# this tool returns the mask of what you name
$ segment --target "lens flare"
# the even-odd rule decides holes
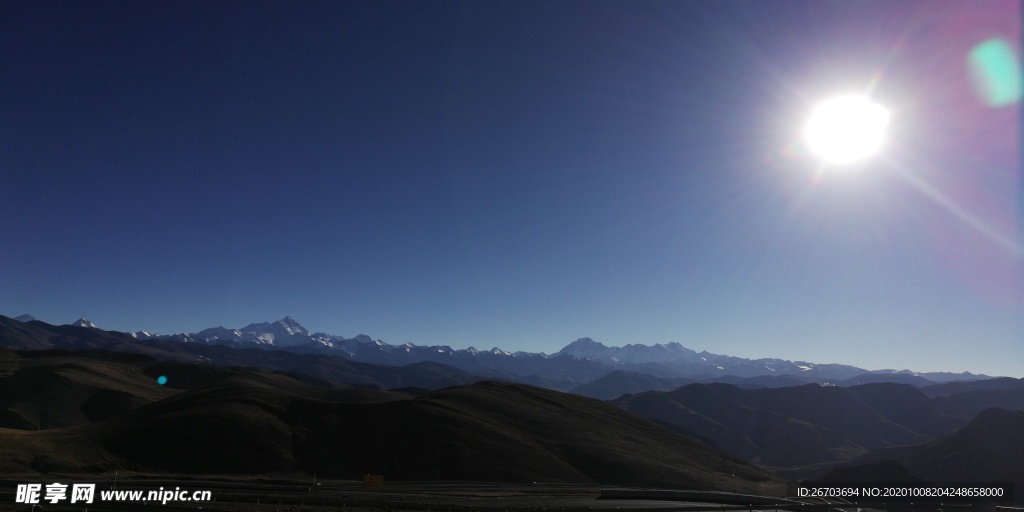
[[[1022,95],[1021,82],[1021,69],[1011,45],[1002,39],[995,38],[987,40],[975,46],[971,51],[968,57],[968,66],[973,85],[977,95],[990,106],[998,107],[1010,105],[1019,101]]]

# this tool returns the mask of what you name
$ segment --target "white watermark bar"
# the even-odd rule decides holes
[[[37,483],[17,484],[14,502],[26,504],[60,503],[73,504],[89,504],[105,502],[151,502],[165,504],[172,502],[212,502],[212,492],[208,490],[185,490],[178,487],[171,489],[160,488],[149,490],[122,490],[104,489],[97,492],[95,483],[66,483],[54,482],[49,484]]]
[[[1014,502],[1014,485],[1009,482],[918,483],[836,482],[804,482],[788,484],[788,497],[796,498],[837,499],[852,503],[955,503]]]

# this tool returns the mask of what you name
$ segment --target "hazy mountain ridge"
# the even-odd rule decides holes
[[[38,321],[24,324],[0,315],[0,345],[19,350],[35,351],[46,350],[63,350],[71,352],[95,350],[128,354],[142,355],[165,361],[202,364],[225,367],[242,367],[273,371],[282,371],[305,375],[313,378],[375,388],[413,387],[433,389],[485,380],[485,376],[475,375],[445,364],[425,362],[399,366],[379,365],[359,362],[336,355],[294,352],[285,350],[266,350],[251,346],[251,348],[177,342],[159,338],[141,340],[125,333],[71,325],[55,326]]]
[[[580,338],[553,354],[505,351],[497,347],[484,351],[474,348],[454,349],[446,345],[389,344],[362,334],[350,338],[318,332],[311,334],[289,315],[274,322],[253,323],[238,329],[215,327],[188,334],[157,335],[144,331],[130,333],[131,337],[141,340],[167,340],[185,343],[281,349],[293,352],[339,355],[358,362],[395,366],[424,362],[442,363],[473,373],[520,381],[561,390],[570,390],[591,382],[615,370],[646,374],[656,378],[672,379],[683,378],[705,381],[735,377],[747,379],[786,376],[808,382],[852,385],[871,382],[905,382],[920,386],[955,380],[986,379],[985,375],[940,373],[917,373],[906,370],[868,370],[848,365],[815,363],[777,359],[750,359],[695,351],[675,342],[651,345],[629,344],[622,347],[610,347],[589,338]],[[610,385],[601,395],[614,398],[624,393],[643,390],[626,384],[618,393]]]

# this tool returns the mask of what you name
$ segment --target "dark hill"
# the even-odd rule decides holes
[[[982,411],[989,408],[999,408],[1009,410],[1024,410],[1024,379],[1003,377],[983,380],[950,382],[921,388],[922,392],[933,399],[937,405],[948,414],[972,418]]]
[[[656,392],[646,392],[640,394],[624,396],[612,402],[628,411],[641,417],[675,426],[703,437],[711,439],[716,446],[743,460],[754,460],[760,458],[760,451],[757,443],[741,430],[714,420],[695,411],[668,393]]]
[[[37,431],[0,430],[0,441],[7,454],[0,464],[0,470],[8,474],[109,472],[115,469],[191,475],[224,474],[278,474],[310,472],[326,477],[355,479],[366,473],[381,473],[398,480],[434,479],[500,481],[551,481],[726,490],[762,493],[778,492],[778,483],[761,470],[738,461],[695,440],[636,417],[597,400],[521,385],[487,382],[445,389],[415,399],[401,393],[317,387],[280,376],[239,370],[225,378],[137,407],[126,413],[83,426]],[[201,370],[190,378],[206,379]]]
[[[931,397],[948,396],[973,391],[978,391],[1002,389],[1024,389],[1024,378],[1018,379],[1007,377],[1000,377],[990,379],[966,381],[960,381],[950,382],[923,387],[920,390],[925,394]]]
[[[856,386],[847,388],[849,393],[891,422],[901,425],[915,432],[932,436],[940,436],[951,432],[964,425],[964,417],[951,415],[942,410],[936,403],[917,388],[911,386],[891,383],[875,383]]]
[[[815,379],[798,375],[759,376],[749,377],[739,377],[731,375],[726,375],[703,381],[705,383],[719,383],[730,384],[740,388],[748,389],[767,388],[773,388],[797,386],[813,383],[821,383],[821,379]]]
[[[897,373],[877,373],[869,372],[846,379],[833,382],[835,384],[844,387],[876,383],[883,383],[906,384],[917,387],[929,386],[935,384],[935,382],[920,376]]]
[[[222,387],[241,384],[257,389],[269,389],[315,399],[357,402],[384,397],[406,398],[408,394],[360,391],[351,386],[303,375],[278,372],[256,372],[244,369],[155,360],[146,356],[90,350],[74,351],[57,350],[19,351],[4,349],[0,354],[0,428],[34,430],[84,425],[121,414],[184,391],[204,387]],[[167,377],[166,385],[159,385],[156,379],[161,376]]]
[[[604,400],[610,400],[626,394],[633,394],[648,391],[668,391],[693,381],[689,379],[679,377],[675,378],[659,377],[643,373],[629,372],[621,370],[615,370],[595,380],[571,390],[572,393],[588,397]]]
[[[692,384],[667,393],[652,392],[622,397],[612,403],[640,416],[672,424],[712,440],[714,444],[738,457],[772,466],[790,467],[848,460],[877,448],[924,442],[964,424],[966,420],[953,417],[939,410],[926,397],[909,385],[891,384],[874,384],[845,388],[815,385],[770,389],[766,388],[748,390],[725,384]]]
[[[1023,476],[1024,468],[1020,463],[1024,458],[1024,412],[998,409],[986,409],[971,422],[956,432],[930,442],[912,446],[894,447],[874,452],[858,458],[853,463],[868,463],[889,459],[898,461],[914,474],[932,481],[995,481],[1004,480],[1015,473],[1017,477]]]
[[[134,355],[85,351],[70,353],[62,351],[6,351],[0,355],[5,370],[0,376],[0,427],[32,430],[81,425],[125,412],[144,404],[167,397],[176,392],[162,387],[142,372],[145,363],[154,363],[151,359]]]
[[[925,480],[913,475],[904,468],[902,464],[894,460],[884,460],[878,462],[860,465],[839,467],[831,470],[823,476],[814,480],[822,482],[836,482],[861,483],[865,482],[906,483],[918,483],[925,482]]]
[[[1016,389],[979,389],[946,396],[939,396],[934,398],[938,407],[950,414],[973,418],[983,410],[991,408],[997,408],[1009,410],[1024,410],[1024,388]]]
[[[37,321],[25,323],[0,315],[0,339],[5,347],[23,350],[38,350],[52,348],[53,344],[52,339],[57,335],[36,324]],[[47,325],[40,322],[37,324]]]
[[[876,463],[885,460],[896,460],[912,474],[933,482],[1013,482],[1017,490],[1017,501],[1023,500],[1019,490],[1024,488],[1024,467],[1021,463],[1024,458],[1024,411],[1008,411],[1000,409],[987,409],[960,430],[930,442],[912,446],[893,447],[876,451],[857,458],[849,465],[860,465]]]
[[[639,419],[605,403],[572,395],[518,385],[490,382],[479,385],[451,388],[431,394],[426,399],[457,408],[468,416],[485,419],[498,428],[510,428],[509,437],[529,439],[574,468],[588,479],[596,482],[644,486],[670,486],[688,488],[734,488],[728,482],[735,474],[736,485],[747,486],[754,482],[764,482],[765,474],[691,438],[678,435],[662,427]]]

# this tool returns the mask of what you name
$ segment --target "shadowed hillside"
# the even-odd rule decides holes
[[[937,405],[950,414],[972,417],[989,408],[997,408],[1009,410],[1024,410],[1024,388],[1019,389],[984,389],[974,390],[947,396],[939,396],[934,398]]]
[[[847,482],[851,483],[874,482],[899,483],[921,483],[927,481],[909,473],[904,466],[895,460],[887,459],[878,462],[838,467],[829,471],[824,475],[813,480],[823,482]]]
[[[1024,458],[1024,411],[1008,411],[1000,409],[988,409],[983,411],[971,422],[955,432],[930,442],[911,446],[893,447],[872,452],[850,462],[847,468],[836,469],[832,475],[841,474],[845,471],[857,471],[855,467],[873,468],[886,461],[895,461],[913,476],[934,482],[1012,482],[1016,490],[1016,502],[1024,501],[1021,491],[1024,487],[1024,467],[1021,463]]]
[[[855,459],[851,464],[863,464],[886,460],[897,460],[914,475],[933,481],[996,481],[1021,478],[1024,474],[1024,466],[1020,465],[1024,457],[1024,411],[1008,411],[1000,409],[986,409],[967,425],[955,432],[930,442],[911,446],[894,447],[876,451]]]
[[[909,385],[891,384],[871,384],[846,388],[812,385],[772,389],[742,389],[728,384],[692,384],[669,392],[650,392],[621,397],[612,403],[640,416],[674,425],[712,440],[716,446],[745,460],[758,461],[766,465],[789,467],[847,460],[881,447],[925,442],[963,425],[968,420],[944,413],[927,397]]]
[[[678,377],[674,378],[653,376],[648,374],[615,370],[596,380],[571,390],[572,393],[597,399],[608,400],[614,399],[628,393],[630,394],[653,390],[658,391],[668,391],[685,384],[692,383],[694,380]]]
[[[921,391],[928,396],[932,397],[949,396],[967,392],[1004,389],[1012,389],[1019,390],[1024,389],[1024,378],[1018,379],[1007,377],[1000,377],[991,379],[950,382],[922,387]]]
[[[155,363],[149,358],[143,356],[90,351],[69,352],[59,351],[24,351],[5,350],[0,353],[3,369],[0,375],[0,427],[32,430],[81,425],[123,413],[142,405],[172,395],[178,391],[156,385],[155,378],[145,374],[145,365]]]
[[[93,350],[75,351],[50,350],[42,351],[16,351],[5,349],[0,352],[0,428],[35,430],[84,425],[119,415],[186,390],[207,386],[225,386],[240,382],[250,387],[272,389],[304,397],[342,401],[358,400],[358,396],[369,392],[356,390],[350,385],[326,381],[307,376],[277,372],[255,372],[242,369],[159,361],[141,355],[105,352]],[[376,392],[373,396],[408,396],[404,394]],[[166,385],[156,383],[159,376],[168,377]]]
[[[114,470],[187,475],[234,474],[244,475],[314,473],[330,478],[356,479],[367,473],[381,473],[398,480],[446,479],[524,482],[547,481],[730,490],[746,492],[775,492],[777,483],[764,472],[700,443],[597,400],[523,385],[489,382],[443,389],[414,398],[411,393],[359,389],[292,375],[149,360],[138,356],[96,353],[35,352],[38,361],[8,350],[4,367],[14,372],[8,379],[25,374],[44,384],[30,401],[47,405],[36,412],[39,417],[59,418],[61,428],[0,430],[0,442],[8,455],[0,463],[0,471],[13,476],[46,473],[108,473]],[[93,422],[82,410],[119,393],[134,398],[121,410],[107,403],[113,413]],[[157,375],[170,376],[165,387],[154,384]]]

